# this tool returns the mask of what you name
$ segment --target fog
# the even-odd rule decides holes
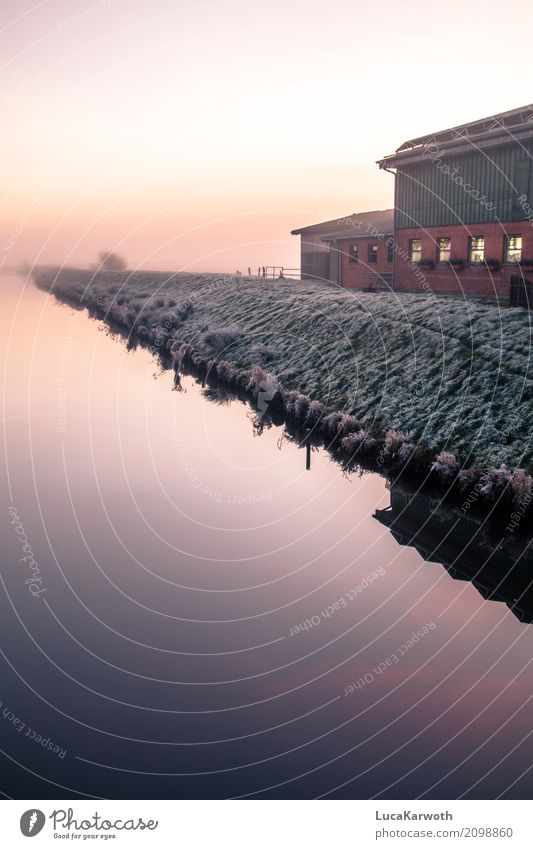
[[[290,230],[321,220],[392,205],[392,177],[377,168],[375,161],[411,137],[530,102],[528,75],[516,76],[513,40],[501,40],[496,5],[475,0],[466,8],[457,0],[447,6],[447,20],[461,20],[461,33],[471,33],[450,56],[450,40],[436,37],[443,23],[440,9],[415,0],[406,3],[333,0],[329,5],[301,0],[232,0],[202,3],[128,0],[54,0],[36,3],[7,1],[0,10],[2,151],[0,174],[2,186],[0,264],[52,262],[89,265],[103,246],[123,253],[133,267],[234,271],[267,264],[298,266],[298,245]],[[505,12],[525,29],[533,12],[525,0],[510,0]],[[498,43],[499,63],[489,62],[473,45]]]

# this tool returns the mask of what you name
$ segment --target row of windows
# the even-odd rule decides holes
[[[504,249],[503,254],[505,263],[519,263],[522,259],[523,236],[519,235],[509,235],[504,237]],[[474,236],[469,238],[468,249],[468,261],[471,265],[485,262],[485,236]],[[451,238],[445,236],[436,238],[436,259],[438,263],[448,263],[451,258]],[[422,239],[411,239],[409,243],[409,257],[412,262],[418,263],[422,261]],[[367,243],[367,261],[370,265],[378,262],[379,243]],[[357,263],[359,259],[359,245],[355,243],[349,247],[349,263]],[[386,243],[387,253],[387,262],[392,264],[394,256],[394,246],[391,240]]]
[[[522,261],[522,244],[523,240],[521,235],[509,235],[504,237],[504,250],[503,254],[505,263],[516,263]],[[485,261],[485,241],[484,236],[474,236],[469,238],[468,255],[468,263],[473,264],[478,264]],[[436,257],[438,263],[445,263],[451,260],[451,239],[447,237],[439,237],[436,241]],[[412,239],[409,243],[409,259],[418,264],[422,259],[422,239]]]
[[[379,247],[378,243],[368,243],[367,250],[367,262],[370,264],[378,262],[378,251]],[[349,263],[357,263],[359,259],[358,245],[355,243],[350,246],[349,251]],[[394,256],[394,249],[392,241],[389,240],[386,244],[387,252],[387,262],[392,264]]]

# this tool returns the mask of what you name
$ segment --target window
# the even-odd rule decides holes
[[[357,244],[351,244],[349,250],[349,262],[352,263],[357,263],[358,261],[358,248]]]
[[[438,237],[437,240],[437,262],[442,263],[449,262],[451,255],[451,239],[448,237]]]
[[[377,263],[378,255],[378,245],[373,243],[369,243],[368,248],[368,263]]]
[[[393,263],[394,259],[394,243],[392,239],[389,239],[387,243],[388,250],[387,253],[387,262],[389,263]]]
[[[522,257],[522,236],[518,235],[510,235],[506,237],[505,244],[505,263],[517,263],[521,261]]]
[[[476,236],[469,239],[469,262],[472,264],[484,262],[485,256],[484,236]]]
[[[417,263],[421,261],[422,255],[422,243],[420,239],[412,239],[409,243],[409,257],[411,261]]]

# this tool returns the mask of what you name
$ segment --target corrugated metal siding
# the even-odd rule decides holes
[[[526,217],[516,199],[520,194],[527,194],[530,202],[533,206],[533,170],[528,165],[533,154],[533,141],[522,145],[516,144],[492,150],[489,156],[480,151],[461,156],[430,160],[407,167],[397,172],[396,182],[397,200],[397,228],[418,226],[427,227],[459,223],[472,224],[476,223],[518,220]],[[447,165],[451,173],[463,178],[464,183],[473,187],[468,191],[441,169]],[[476,190],[485,203],[472,196],[469,192]],[[487,203],[494,203],[494,210],[487,209]]]

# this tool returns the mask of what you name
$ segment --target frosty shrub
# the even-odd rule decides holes
[[[250,371],[245,388],[247,392],[251,393],[258,404],[260,411],[265,412],[268,405],[275,399],[279,404],[278,396],[280,392],[279,382],[275,376],[269,372],[265,371],[261,366],[255,365]]]
[[[343,418],[343,413],[330,413],[323,419],[322,428],[324,435],[327,440],[335,440],[338,436],[341,422]]]
[[[482,494],[488,501],[492,502],[498,500],[505,493],[509,493],[512,477],[511,473],[505,464],[501,464],[500,468],[492,468],[488,470],[481,476],[480,483],[480,490]]]
[[[226,361],[221,361],[217,364],[216,371],[218,380],[222,383],[230,385],[235,385],[237,381],[237,371],[234,365]]]
[[[309,405],[309,406],[305,423],[308,427],[313,428],[319,425],[324,415],[324,405],[320,402],[316,400],[312,400]]]
[[[170,352],[172,354],[174,367],[181,367],[185,363],[190,352],[189,346],[185,343],[180,343],[177,341],[171,345]]]
[[[305,421],[309,411],[311,401],[309,397],[303,394],[299,393],[295,399],[294,404],[294,417],[297,422],[303,424]]]
[[[182,321],[192,315],[194,311],[194,306],[189,300],[185,300],[177,307],[174,301],[170,301],[169,304],[176,307],[175,312],[180,320]]]
[[[294,417],[295,404],[299,394],[296,390],[289,390],[287,391],[283,391],[283,401],[285,412],[288,417]]]
[[[454,454],[449,452],[441,452],[435,459],[431,466],[431,471],[435,472],[441,481],[448,482],[455,478],[460,467],[459,462]]]
[[[457,480],[459,489],[461,493],[474,492],[479,485],[481,474],[479,470],[471,468],[469,469],[460,470]]]
[[[390,430],[386,433],[383,449],[383,457],[389,460],[396,459],[399,451],[402,446],[410,441],[410,437],[398,431]]]
[[[531,503],[532,498],[533,478],[522,469],[518,469],[513,473],[511,485],[513,504],[517,506]]]
[[[264,370],[261,366],[254,365],[251,370],[247,386],[247,390],[251,392],[258,390],[262,384],[264,384],[268,377],[268,372]]]
[[[344,453],[351,456],[358,454],[369,456],[373,456],[377,453],[378,445],[377,441],[364,430],[359,431],[348,435],[342,438],[341,443],[341,448]]]
[[[175,340],[172,344],[170,350],[172,354],[176,355],[182,347],[185,347],[185,343],[178,341],[180,340]]]
[[[129,307],[125,313],[126,324],[130,330],[133,326],[137,318],[137,312]]]
[[[193,304],[186,302],[185,303],[174,309],[170,312],[166,312],[161,314],[158,319],[158,324],[168,332],[175,330],[181,326],[185,320],[194,310]],[[146,310],[144,313],[146,319]]]
[[[249,351],[250,358],[260,364],[265,364],[271,362],[275,357],[274,351],[262,343],[257,343],[252,345]]]
[[[238,389],[245,392],[249,391],[248,387],[250,380],[250,376],[248,372],[242,369],[238,371],[236,383]]]
[[[403,465],[407,464],[411,459],[415,451],[416,447],[414,443],[410,442],[405,442],[400,445],[397,453],[397,457],[399,462]]]
[[[341,438],[351,433],[353,433],[361,429],[361,424],[355,416],[350,415],[346,414],[342,414],[339,424],[338,431],[338,437]]]
[[[240,340],[242,334],[238,331],[234,330],[214,330],[206,332],[203,337],[204,343],[210,347],[214,351],[219,353],[225,350]]]

